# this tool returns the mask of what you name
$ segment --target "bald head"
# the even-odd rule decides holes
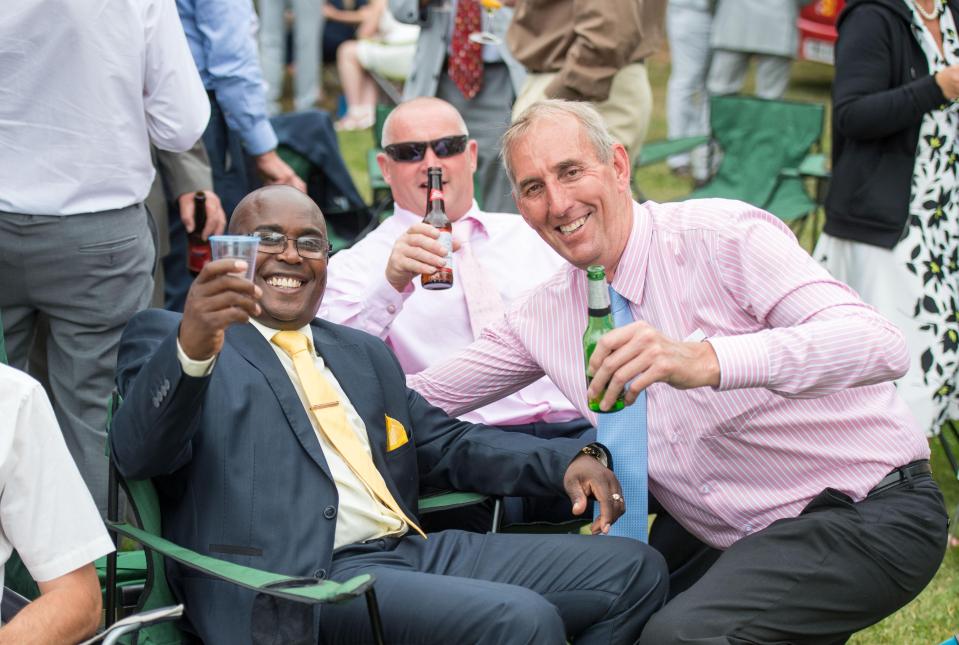
[[[296,210],[315,217],[318,221],[323,222],[323,215],[317,204],[307,195],[301,191],[286,185],[273,185],[260,188],[250,193],[242,199],[233,212],[228,229],[231,234],[245,233],[252,229],[249,224],[251,218],[255,218],[271,210]]]
[[[433,97],[420,97],[402,103],[392,110],[384,122],[381,143],[383,147],[403,140],[400,133],[410,125],[417,123],[425,124],[439,122],[447,123],[452,119],[456,125],[456,134],[468,134],[468,129],[461,115],[449,102]],[[439,136],[449,135],[451,132],[445,132]]]

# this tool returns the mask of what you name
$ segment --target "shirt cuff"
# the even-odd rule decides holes
[[[375,286],[367,301],[368,313],[370,319],[377,325],[385,329],[389,327],[402,310],[406,299],[414,293],[412,282],[407,284],[402,291],[398,292],[385,278],[381,283]]]
[[[253,127],[242,135],[243,145],[247,152],[255,156],[260,155],[275,149],[278,144],[278,138],[269,120],[265,118],[255,123]]]
[[[720,368],[720,382],[718,390],[726,390],[763,387],[768,385],[770,374],[769,352],[764,334],[760,333],[723,337],[711,337],[703,341],[711,344],[716,354]]]
[[[192,359],[186,355],[178,339],[177,340],[177,356],[183,371],[187,376],[194,377],[204,377],[209,375],[212,371],[216,356],[202,360],[196,360]]]

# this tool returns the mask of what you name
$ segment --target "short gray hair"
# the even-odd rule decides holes
[[[516,189],[514,170],[512,162],[512,151],[517,142],[525,136],[533,125],[539,121],[565,116],[571,117],[579,123],[598,160],[602,163],[609,163],[612,159],[612,148],[615,143],[599,113],[590,103],[557,99],[549,99],[534,103],[524,110],[503,135],[500,155],[513,189]]]

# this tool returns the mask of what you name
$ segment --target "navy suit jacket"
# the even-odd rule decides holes
[[[210,376],[195,378],[184,374],[177,358],[176,345],[180,314],[149,309],[134,316],[122,336],[118,360],[117,383],[124,401],[116,416],[110,438],[113,457],[124,478],[152,478],[160,496],[164,535],[183,546],[240,564],[294,576],[324,578],[330,568],[339,496],[314,430],[301,401],[269,342],[250,324],[231,327]],[[452,419],[406,386],[403,372],[387,345],[369,334],[317,319],[312,324],[314,345],[365,423],[375,462],[396,500],[411,517],[418,517],[417,501],[420,484],[495,494],[545,496],[563,493],[562,475],[586,440],[554,439],[549,441]],[[207,642],[250,643],[250,616],[254,593],[171,565],[167,570],[175,593],[185,603],[192,628]],[[392,451],[386,451],[386,415],[402,423],[410,441]],[[320,610],[315,610],[314,629],[318,629]]]

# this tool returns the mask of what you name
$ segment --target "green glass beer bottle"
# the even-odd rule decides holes
[[[583,342],[586,371],[587,388],[592,379],[589,369],[590,358],[599,339],[608,332],[615,328],[611,311],[609,294],[604,267],[600,265],[591,265],[587,268],[588,286],[588,322],[583,337]],[[622,391],[614,404],[609,410],[604,411],[600,409],[600,402],[603,395],[588,401],[589,408],[598,413],[619,411],[625,407],[624,393]]]

